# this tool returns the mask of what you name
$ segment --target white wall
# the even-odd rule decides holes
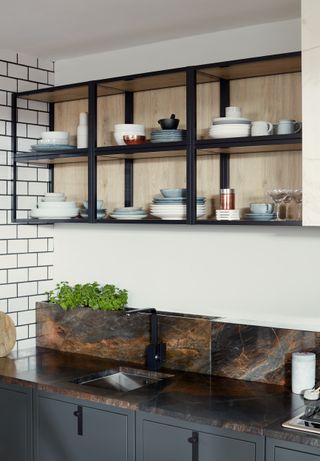
[[[320,292],[319,275],[320,247],[320,229],[249,227],[206,227],[201,228],[172,226],[121,226],[57,225],[55,231],[55,280],[83,281],[94,280],[112,282],[129,290],[131,306],[139,307],[154,306],[163,310],[225,316],[231,319],[252,319],[258,323],[320,330],[319,309]],[[158,69],[293,51],[300,49],[300,21],[287,21],[167,42],[56,62],[56,83],[60,84]]]

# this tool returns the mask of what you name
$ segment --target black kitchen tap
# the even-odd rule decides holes
[[[156,308],[146,308],[144,309],[134,309],[126,311],[126,315],[130,316],[134,314],[141,313],[151,314],[150,320],[151,326],[150,343],[147,347],[146,352],[146,362],[148,370],[156,371],[160,369],[166,357],[166,343],[159,343],[158,336],[158,314]]]

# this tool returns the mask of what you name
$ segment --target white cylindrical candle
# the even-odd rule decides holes
[[[81,112],[79,118],[79,124],[77,130],[77,147],[80,148],[87,148],[88,146],[88,113],[84,112]]]
[[[314,388],[315,384],[316,364],[316,354],[309,352],[296,352],[292,354],[292,392],[296,394],[302,394],[305,390]]]

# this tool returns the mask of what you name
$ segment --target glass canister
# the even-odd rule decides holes
[[[292,355],[292,392],[296,394],[302,394],[306,390],[314,388],[315,384],[316,364],[316,354],[311,352],[294,352]]]
[[[223,210],[231,210],[235,209],[235,189],[231,189],[230,188],[226,189],[220,189],[220,209]]]

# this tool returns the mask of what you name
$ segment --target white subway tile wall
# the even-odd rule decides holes
[[[27,348],[35,345],[36,330],[35,325],[35,302],[46,300],[46,292],[52,287],[53,239],[53,226],[47,225],[31,225],[15,224],[11,222],[12,178],[11,127],[11,92],[29,91],[46,87],[54,84],[54,63],[49,60],[40,59],[22,54],[4,50],[0,50],[0,311],[8,313],[15,323],[17,328],[17,349]],[[47,129],[49,120],[46,104],[38,102],[18,99],[18,121],[17,132],[19,149],[28,150],[35,140],[41,136],[41,132]],[[47,183],[49,179],[49,174],[47,168],[22,165],[18,169],[17,191],[19,212],[18,217],[28,217],[28,211],[47,190]]]

